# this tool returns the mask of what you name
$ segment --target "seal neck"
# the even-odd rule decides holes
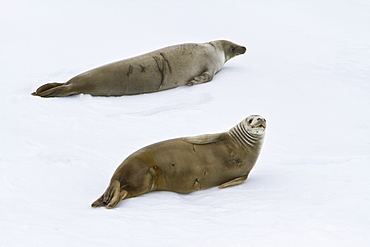
[[[240,123],[234,127],[227,132],[228,134],[234,142],[235,143],[246,148],[255,146],[257,142],[258,142],[263,138],[264,134],[260,135],[254,135],[248,132],[245,127],[242,123]]]
[[[221,68],[226,62],[230,59],[228,59],[223,47],[221,46],[220,48],[220,44],[217,43],[217,41],[211,41],[213,42],[208,42],[208,44],[209,44],[215,49],[216,55],[217,53],[219,57],[222,64],[221,63]],[[219,70],[221,69],[220,67]]]

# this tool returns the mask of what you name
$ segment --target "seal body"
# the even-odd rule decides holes
[[[262,117],[253,115],[249,117],[227,132],[216,134],[204,135],[196,137],[181,138],[169,140],[150,145],[137,151],[124,160],[114,173],[109,186],[103,195],[92,204],[93,207],[104,205],[108,208],[114,208],[121,200],[136,196],[153,191],[171,191],[181,193],[186,193],[215,186],[222,188],[243,183],[256,162],[262,146],[266,121]]]
[[[224,40],[219,40],[206,43],[197,44],[195,43],[182,44],[164,48],[139,56],[108,64],[77,75],[65,83],[49,83],[39,87],[32,95],[44,97],[59,97],[73,95],[82,93],[97,96],[117,96],[156,92],[184,85],[192,85],[211,81],[213,77],[222,67],[226,61],[235,56],[246,52],[246,48]]]

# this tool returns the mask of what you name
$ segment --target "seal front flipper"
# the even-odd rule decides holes
[[[248,175],[247,173],[247,175],[239,177],[224,183],[218,186],[218,188],[223,188],[227,187],[241,184],[247,179]]]
[[[181,138],[185,141],[192,144],[207,144],[214,143],[220,141],[221,141],[225,138],[224,137],[223,133],[220,133],[216,134],[208,134],[192,137]]]
[[[190,82],[186,83],[186,85],[190,86],[194,85],[208,82],[212,80],[214,75],[215,74],[208,71],[208,70],[204,72],[200,75],[193,78]]]

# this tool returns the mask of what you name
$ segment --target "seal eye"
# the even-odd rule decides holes
[[[231,49],[232,52],[235,52],[236,48],[235,46],[232,46]]]
[[[254,119],[249,119],[248,123],[251,124],[253,120]]]

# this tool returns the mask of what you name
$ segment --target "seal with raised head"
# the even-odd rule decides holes
[[[246,52],[246,48],[225,40],[218,40],[210,42],[198,44],[192,43],[176,45],[164,48],[142,55],[112,63],[96,68],[78,75],[74,77],[65,83],[48,83],[38,88],[32,95],[44,97],[60,97],[79,94],[89,94],[95,96],[117,96],[156,92],[184,85],[192,85],[211,81],[215,75],[229,59]]]
[[[122,200],[141,195],[153,191],[171,191],[181,193],[186,193],[215,186],[222,188],[243,183],[247,179],[248,175],[256,162],[262,146],[267,121],[262,117],[257,115],[251,115],[227,132],[215,134],[208,134],[195,137],[178,138],[153,144],[136,151],[124,160],[114,173],[108,187],[103,195],[90,206],[95,207],[104,205],[108,208],[113,208]]]

